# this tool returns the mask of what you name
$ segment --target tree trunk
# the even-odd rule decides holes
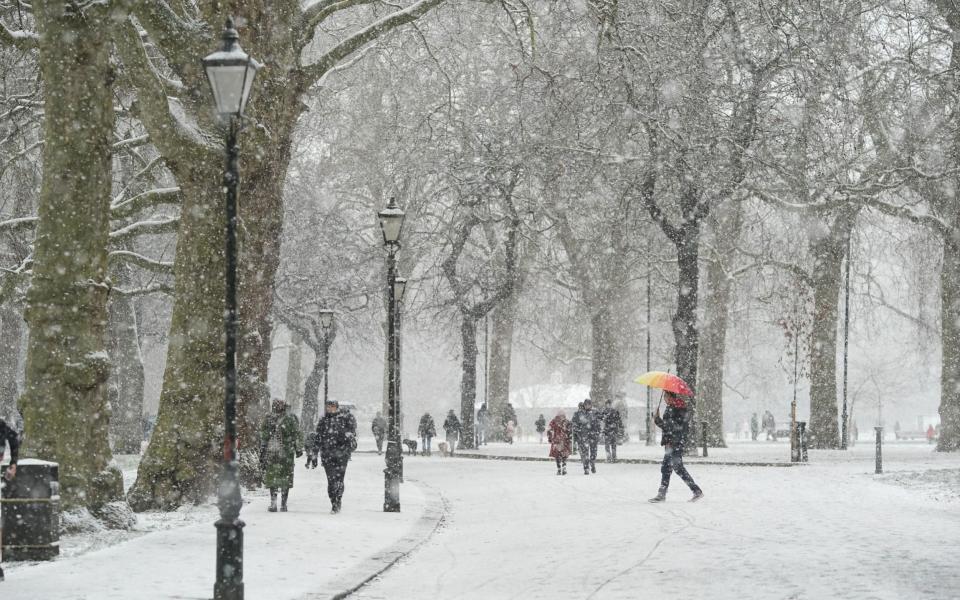
[[[941,378],[941,400],[939,411],[941,422],[941,430],[937,446],[938,451],[960,451],[960,249],[954,241],[946,240],[943,245],[943,262],[941,276],[942,373]]]
[[[494,427],[487,433],[491,440],[503,440],[503,432],[500,427],[509,398],[513,335],[518,302],[519,287],[492,313],[488,383],[489,388],[487,409]]]
[[[305,434],[315,431],[316,425],[318,420],[319,402],[319,389],[323,379],[323,366],[325,358],[323,355],[323,350],[315,356],[312,368],[305,382],[303,396],[303,408],[301,424]]]
[[[191,174],[182,170],[178,180],[183,191],[183,201],[174,268],[175,288],[167,356],[156,426],[139,468],[137,480],[127,497],[135,510],[172,509],[184,504],[202,502],[213,492],[221,462],[221,448],[224,426],[224,352],[225,262],[223,194],[220,181],[208,176],[214,167],[203,162],[222,161],[222,154],[212,154],[205,157],[196,157],[191,161],[195,169]]]
[[[461,418],[462,428],[460,444],[462,448],[471,449],[475,447],[474,440],[474,423],[476,392],[476,376],[478,349],[476,339],[476,322],[470,315],[463,315],[461,326],[462,360],[461,405]]]
[[[291,346],[288,354],[287,377],[286,382],[285,401],[290,407],[290,411],[297,416],[302,416],[302,387],[303,383],[301,366],[302,360],[302,337],[298,334],[292,331],[291,336]]]
[[[842,266],[847,238],[850,234],[858,212],[855,206],[841,212],[833,221],[827,234],[811,242],[811,251],[814,261],[811,278],[814,296],[814,311],[811,325],[810,364],[810,421],[808,429],[811,447],[823,449],[840,447],[836,373],[837,351],[838,309],[842,278]]]
[[[43,170],[32,280],[24,317],[30,328],[22,406],[26,430],[25,455],[59,462],[63,505],[95,508],[122,495],[122,477],[117,470],[108,468],[111,457],[108,437],[109,421],[106,382],[110,366],[105,346],[109,281],[107,274],[107,248],[110,225],[114,72],[110,64],[111,17],[82,13],[81,9],[58,2],[34,4],[40,39],[39,61],[45,88]]]
[[[622,357],[617,339],[612,307],[605,305],[595,311],[591,318],[592,350],[591,398],[594,406],[601,409],[608,400],[612,401],[615,395],[614,384],[622,369]]]
[[[698,304],[699,274],[699,223],[692,219],[685,222],[681,229],[681,242],[677,244],[678,270],[677,308],[672,320],[672,327],[675,339],[675,358],[678,376],[684,380],[693,390],[697,390],[697,364],[699,343],[696,311]],[[694,451],[695,445],[691,442],[696,439],[699,415],[695,398],[690,403],[690,409],[693,415],[685,444],[689,451]]]
[[[292,141],[288,136],[271,145],[271,160],[254,162],[245,182],[241,217],[244,224],[239,231],[240,252],[239,256],[238,311],[240,327],[237,356],[238,382],[238,441],[248,449],[255,447],[259,429],[259,424],[269,411],[270,393],[267,378],[272,348],[271,341],[273,329],[272,317],[274,282],[279,265],[283,210],[282,189],[289,162]],[[250,474],[241,474],[249,485]]]
[[[0,306],[0,416],[10,416],[18,404],[18,398],[19,394],[17,384],[19,369],[19,360],[21,355],[23,330],[21,317],[16,310],[9,306]]]
[[[701,421],[706,423],[708,445],[712,447],[725,447],[723,416],[723,391],[726,337],[733,284],[733,279],[729,274],[734,267],[732,259],[733,247],[739,238],[742,224],[742,206],[740,201],[732,200],[729,208],[715,212],[718,221],[714,236],[714,244],[717,255],[707,268],[704,313],[699,350],[697,401]]]
[[[143,436],[142,421],[144,385],[144,370],[139,342],[138,327],[134,302],[130,297],[114,295],[108,304],[109,316],[109,351],[113,367],[108,384],[111,410],[110,429],[114,452],[122,454],[140,454]]]

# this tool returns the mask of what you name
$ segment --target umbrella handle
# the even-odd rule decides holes
[[[659,413],[659,410],[663,400],[664,392],[662,389],[661,393],[660,398],[658,401],[657,409],[656,412]]]

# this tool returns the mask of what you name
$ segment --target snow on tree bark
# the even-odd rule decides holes
[[[503,433],[500,427],[509,398],[513,338],[518,306],[519,289],[517,289],[498,306],[492,313],[488,383],[489,388],[487,409],[494,425],[488,433],[491,440],[502,440]]]
[[[941,429],[936,448],[941,451],[960,451],[960,246],[955,239],[944,242],[943,262],[941,273],[941,290],[942,366],[939,414],[941,419]]]
[[[840,444],[837,390],[837,337],[839,318],[839,301],[842,284],[844,249],[859,210],[858,205],[850,205],[843,208],[834,218],[824,236],[811,241],[810,250],[815,262],[810,276],[814,298],[814,307],[811,326],[810,353],[810,421],[808,430],[812,448],[838,448]]]
[[[707,422],[707,444],[712,447],[725,447],[723,420],[723,385],[727,328],[734,281],[732,275],[733,267],[732,260],[734,248],[739,239],[743,213],[741,200],[733,200],[713,213],[717,223],[713,233],[714,256],[707,266],[704,314],[700,340],[697,395],[701,421]]]
[[[223,322],[225,287],[224,275],[225,265],[223,196],[220,180],[206,177],[212,168],[207,162],[223,165],[218,153],[183,158],[196,166],[194,176],[179,179],[183,194],[182,218],[178,235],[174,270],[175,298],[172,313],[167,356],[156,426],[139,468],[137,478],[127,497],[132,507],[139,511],[157,508],[167,510],[186,504],[202,502],[212,493],[220,466],[220,449],[223,432],[224,365],[223,360]]]
[[[39,33],[39,63],[45,88],[43,170],[31,287],[28,292],[25,319],[30,328],[22,406],[26,431],[24,454],[60,463],[61,496],[65,506],[99,507],[123,494],[120,472],[109,466],[111,455],[108,438],[109,418],[106,383],[110,366],[105,347],[107,299],[111,284],[107,275],[107,247],[110,228],[114,70],[110,63],[112,15],[102,7],[87,10],[60,2],[43,2],[33,4]]]
[[[114,452],[124,454],[140,454],[143,435],[142,423],[144,386],[145,378],[139,339],[137,317],[133,299],[122,295],[113,295],[108,304],[109,353],[111,358],[112,368],[108,384],[111,411],[110,430]]]

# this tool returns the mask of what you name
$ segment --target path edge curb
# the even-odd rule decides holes
[[[400,560],[409,555],[430,539],[445,520],[448,511],[446,499],[436,490],[420,481],[407,478],[406,482],[411,483],[420,488],[427,500],[423,512],[409,533],[388,547],[367,558],[325,587],[329,589],[310,593],[300,596],[299,600],[318,600],[322,599],[339,600],[349,597],[391,568]],[[336,592],[331,591],[337,589],[341,590]]]

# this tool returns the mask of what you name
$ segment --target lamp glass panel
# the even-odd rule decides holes
[[[244,63],[240,65],[207,65],[206,71],[216,103],[218,114],[236,114],[240,112],[244,86],[248,89],[252,82],[252,77],[248,77],[246,87],[243,80],[247,67]]]

